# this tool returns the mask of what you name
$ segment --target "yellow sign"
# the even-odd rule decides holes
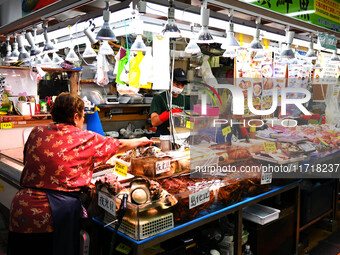
[[[277,150],[275,142],[263,142],[263,144],[265,151],[265,152],[269,153],[267,152],[277,152]]]
[[[13,128],[13,123],[9,122],[3,122],[5,123],[1,123],[1,129],[8,129]]]
[[[229,126],[225,127],[227,128],[222,129],[222,133],[224,137],[225,136],[230,133],[231,133],[231,127]]]
[[[121,175],[125,177],[127,176],[127,174],[128,166],[119,162],[116,161],[115,166],[115,171],[116,173]]]
[[[325,18],[329,19],[338,23],[340,22],[340,3],[337,2],[332,0],[314,0],[314,6],[315,14],[316,14]]]
[[[186,124],[186,128],[191,129],[193,129],[194,123],[189,121],[187,121]]]
[[[128,246],[122,243],[121,243],[116,247],[116,251],[118,251],[124,254],[129,254],[129,253],[131,250],[132,249]]]

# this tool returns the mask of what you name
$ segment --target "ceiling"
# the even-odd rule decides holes
[[[209,16],[224,20],[229,20],[229,12],[231,8],[234,9],[233,22],[251,27],[255,27],[255,20],[257,16],[261,16],[261,22],[260,29],[270,32],[285,35],[285,29],[288,25],[291,31],[295,31],[295,38],[301,39],[306,41],[309,40],[309,33],[326,32],[333,34],[338,38],[338,43],[337,48],[340,48],[340,33],[316,26],[291,17],[272,12],[265,9],[236,0],[208,0],[208,7],[211,11]],[[75,23],[97,17],[102,15],[102,11],[105,7],[105,1],[87,0],[62,0],[13,22],[4,26],[0,27],[1,40],[5,41],[5,36],[21,30],[31,30],[33,25],[38,26],[38,33],[42,32],[42,26],[43,20],[48,21],[49,31],[51,31],[71,25]],[[200,7],[202,2],[199,0],[180,0],[174,2],[175,8],[194,13],[200,13]],[[110,11],[113,12],[123,8],[127,8],[132,1],[135,4],[139,1],[135,0],[126,0],[118,1],[114,0],[110,2]],[[147,2],[157,3],[161,5],[168,6],[168,0],[147,0]],[[156,18],[164,20],[164,16],[160,16]]]

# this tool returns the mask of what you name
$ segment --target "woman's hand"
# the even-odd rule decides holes
[[[119,139],[120,144],[118,149],[117,154],[119,153],[123,153],[124,152],[135,148],[139,146],[144,146],[153,144],[154,142],[145,137],[141,138],[133,139]]]

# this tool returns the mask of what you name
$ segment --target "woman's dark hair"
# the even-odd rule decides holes
[[[50,112],[52,116],[53,121],[57,123],[62,123],[66,124],[75,125],[74,120],[74,116],[77,112],[79,116],[83,115],[84,108],[85,108],[83,100],[77,95],[72,94],[68,92],[63,92],[57,96],[55,101],[51,108]]]

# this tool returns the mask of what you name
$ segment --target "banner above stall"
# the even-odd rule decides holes
[[[271,10],[292,17],[326,28],[340,32],[340,2],[336,0],[249,0],[246,2]]]

